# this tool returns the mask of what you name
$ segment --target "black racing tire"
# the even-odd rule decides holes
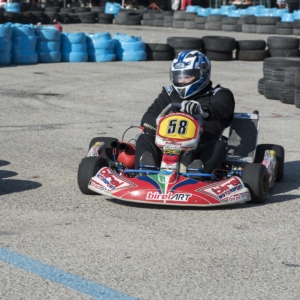
[[[222,30],[225,31],[235,31],[235,24],[223,24],[222,26]]]
[[[167,22],[173,22],[174,18],[173,15],[165,15],[164,17],[164,21]]]
[[[244,15],[246,16],[242,19],[244,20],[243,24],[255,24],[257,23],[256,19],[257,19],[255,15]]]
[[[223,26],[224,24],[229,25],[233,25],[237,24],[237,18],[231,17],[227,17],[229,18],[223,18],[222,21]]]
[[[112,24],[113,22],[113,20],[111,19],[104,19],[98,18],[97,22],[100,24]]]
[[[144,16],[140,13],[136,12],[129,12],[127,15],[127,20],[132,21],[141,21],[143,17]]]
[[[207,21],[207,17],[201,16],[197,16],[195,19],[195,23],[200,24],[205,24]]]
[[[289,37],[285,37],[269,36],[267,39],[267,44],[270,49],[299,49],[299,42],[300,42],[299,38]]]
[[[293,35],[293,28],[276,28],[276,34],[281,35]]]
[[[164,22],[166,22],[162,19],[155,19],[154,22],[154,26],[159,27],[164,27]]]
[[[173,22],[173,27],[176,28],[184,28],[184,24],[185,20],[174,19]]]
[[[242,180],[246,188],[248,188],[251,195],[251,199],[250,203],[263,203],[266,201],[269,187],[269,175],[267,170],[265,166],[259,163],[252,163],[250,164],[246,164],[244,167],[242,175]]]
[[[126,20],[125,25],[141,25],[141,20]]]
[[[278,81],[266,80],[265,82],[264,91],[264,95],[267,99],[274,100],[279,100],[279,94],[282,89],[283,85],[284,86],[283,82]]]
[[[293,29],[293,22],[282,22],[280,21],[276,23],[276,27],[279,28],[283,28],[288,29],[286,28]]]
[[[281,17],[271,16],[259,16],[257,17],[256,18],[256,24],[261,25],[276,25],[277,22],[281,21]]]
[[[189,29],[196,29],[196,25],[195,21],[187,20],[184,22],[184,28]]]
[[[173,26],[173,21],[164,21],[164,27],[172,28]]]
[[[110,20],[114,19],[114,14],[108,14],[103,12],[99,12],[98,15],[98,19],[102,19],[103,20],[105,19]]]
[[[170,47],[169,44],[159,43],[146,43],[146,48],[147,52],[166,52],[170,51]]]
[[[207,18],[207,22],[215,23],[216,22],[221,22],[222,24],[222,21],[224,17],[224,16],[222,15],[218,15],[210,14],[212,15],[208,15]],[[226,19],[228,17],[226,16],[225,16]]]
[[[265,50],[266,46],[266,44],[265,40],[237,40],[236,43],[236,49],[239,50]]]
[[[295,88],[295,94],[294,103],[296,107],[296,108],[300,108],[300,90],[299,88]]]
[[[84,157],[79,165],[77,179],[78,185],[81,192],[86,195],[92,195],[96,194],[96,193],[88,189],[88,185],[92,177],[95,176],[100,169],[109,165],[106,159],[102,157]]]
[[[296,69],[292,67],[293,68],[286,68],[284,72],[284,82],[285,86],[294,87],[295,87]]]
[[[186,13],[186,21],[194,21],[195,23],[195,20],[198,15],[196,12],[190,12]]]
[[[283,90],[280,91],[279,96],[279,101],[285,104],[295,104],[295,88],[286,86]]]
[[[172,60],[172,56],[170,51],[161,52],[163,51],[161,51],[157,52],[153,51],[151,52],[147,52],[147,60],[156,61],[168,61]]]
[[[182,48],[183,45],[185,48],[189,48],[197,50],[199,50],[203,48],[203,42],[201,38],[187,37],[168,37],[167,40],[167,44],[174,48]]]
[[[293,35],[300,35],[300,28],[294,28],[293,31]]]
[[[256,33],[257,27],[257,25],[255,24],[242,24],[242,32],[247,33]]]
[[[196,24],[196,29],[203,30],[205,30],[205,24],[197,23]]]
[[[258,25],[257,23],[256,29],[256,33],[263,34],[276,34],[276,25]]]
[[[210,60],[221,61],[228,61],[232,60],[233,54],[232,56],[232,51],[226,51],[221,52],[217,51],[206,51],[206,55]]]
[[[184,11],[174,11],[173,18],[174,16],[174,20],[186,20],[186,14],[188,14]]]
[[[273,69],[271,73],[271,80],[274,81],[278,81],[283,82],[284,80],[284,73],[285,69],[283,68],[279,68],[277,69]]]
[[[235,32],[242,32],[242,25],[244,24],[239,24],[239,23],[235,25]]]
[[[205,29],[208,30],[220,30],[221,32],[222,28],[222,22],[213,22],[207,21],[205,24]]]
[[[269,49],[270,55],[272,57],[299,57],[300,55],[300,50],[298,49]]]
[[[236,58],[237,60],[248,61],[262,61],[268,57],[269,57],[269,51],[267,50],[237,50],[236,53]]]
[[[300,59],[297,57],[268,57],[270,58],[266,58],[263,62],[263,71],[264,77],[269,78],[270,80],[272,68],[273,69],[277,68],[296,67],[294,68],[300,67]]]
[[[300,20],[299,19],[295,19],[297,20],[294,20],[293,24],[293,28],[300,28]]]
[[[273,144],[259,144],[256,149],[255,162],[260,164],[263,160],[265,151],[268,150],[273,150],[276,152],[277,168],[276,181],[281,181],[284,175],[284,167],[285,151],[283,147],[279,145]]]
[[[264,95],[264,84],[267,79],[265,78],[260,78],[258,82],[258,90],[259,94]]]
[[[234,50],[236,46],[236,42],[234,38],[221,36],[203,36],[202,39],[204,43],[204,47],[206,51],[214,51],[221,52],[219,51],[226,52],[230,52]]]

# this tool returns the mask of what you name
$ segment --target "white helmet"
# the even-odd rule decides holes
[[[192,51],[188,51],[180,52],[177,57],[173,61],[171,67],[170,73],[170,77],[172,85],[182,99],[188,98],[204,89],[210,82],[211,66],[209,59],[202,53],[196,50]],[[187,83],[180,82],[180,75],[185,76],[194,77],[194,79]]]

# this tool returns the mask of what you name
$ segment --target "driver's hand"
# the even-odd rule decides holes
[[[181,104],[181,112],[186,113],[192,116],[193,116],[196,114],[200,114],[204,119],[208,117],[209,115],[209,113],[204,111],[201,106],[200,103],[194,100],[184,100]]]

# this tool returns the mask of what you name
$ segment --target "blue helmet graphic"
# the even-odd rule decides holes
[[[170,77],[172,85],[182,99],[186,99],[196,94],[205,88],[210,82],[211,66],[209,59],[202,53],[196,50],[192,51],[188,51],[180,52],[177,57],[173,61],[171,67],[170,73]]]

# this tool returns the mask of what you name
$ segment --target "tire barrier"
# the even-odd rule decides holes
[[[264,95],[266,99],[273,100],[278,100],[285,104],[290,104],[294,105],[298,108],[300,108],[300,60],[296,58],[284,58],[272,57],[264,60],[264,77],[258,80],[258,90],[259,94]]]
[[[12,27],[12,39],[11,37],[12,42],[11,59],[12,64],[36,64],[38,61],[38,56],[36,52],[36,43],[37,39],[35,35],[35,29],[33,25],[25,25],[16,23],[11,25]]]
[[[78,33],[62,33],[61,36],[61,60],[64,62],[87,62],[88,60],[88,55],[87,48],[86,37],[85,33],[81,32],[76,32]]]
[[[170,47],[171,51],[171,58],[174,59],[178,54],[180,52],[188,50],[196,50],[203,51],[203,40],[199,38],[189,37],[170,37],[168,38],[167,39],[167,43]]]
[[[139,36],[131,36],[127,34],[123,34],[115,33],[114,37],[115,41],[114,48],[116,54],[117,60],[122,61],[143,61],[147,60],[147,57],[146,46]]]
[[[56,63],[61,61],[61,53],[60,49],[61,43],[61,34],[59,30],[52,26],[39,26],[35,28],[35,34],[37,38],[37,40],[36,49],[38,57],[38,62],[41,63]]]
[[[111,37],[110,33],[106,32],[107,33],[101,33],[91,34],[86,35],[87,41],[88,61],[93,62],[108,62],[115,61],[116,59],[116,55],[114,52],[114,45],[115,41]]]

